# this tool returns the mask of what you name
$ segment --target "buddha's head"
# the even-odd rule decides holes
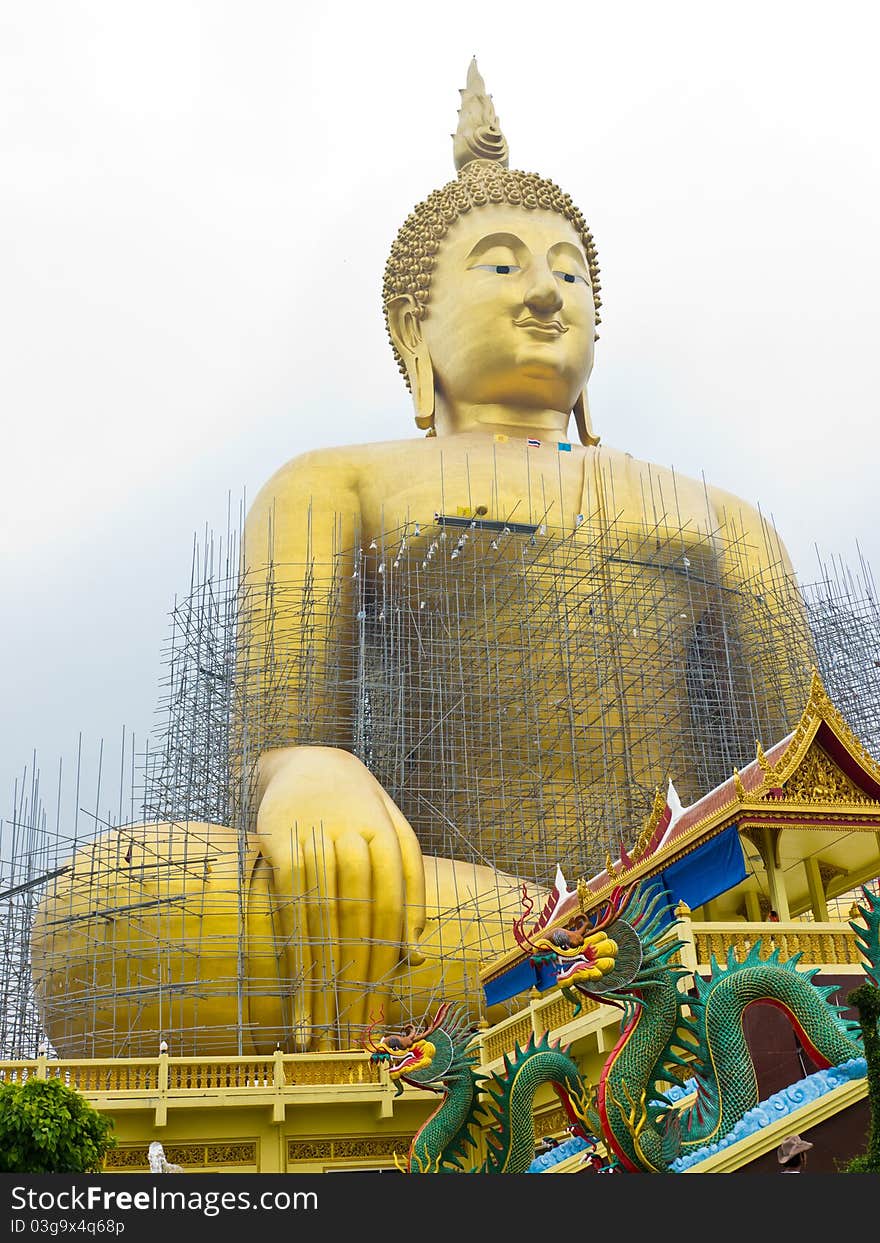
[[[600,303],[596,250],[583,216],[558,186],[534,174],[508,169],[508,148],[475,63],[471,63],[453,146],[458,177],[416,207],[397,235],[386,266],[383,292],[387,327],[398,364],[413,396],[417,425],[431,434],[523,426],[563,435],[573,411],[583,443],[597,443],[590,426],[585,389],[592,367]]]

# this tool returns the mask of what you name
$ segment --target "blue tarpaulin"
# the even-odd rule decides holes
[[[692,911],[744,880],[747,873],[742,849],[736,825],[731,825],[715,837],[664,870],[659,877],[669,894],[673,905],[683,900]]]
[[[529,959],[510,969],[494,980],[487,983],[484,988],[486,1005],[492,1005],[508,999],[535,986],[541,991],[549,989],[556,981],[557,968],[555,964],[543,962],[536,964]]]

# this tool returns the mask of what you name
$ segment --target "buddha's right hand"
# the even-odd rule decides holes
[[[332,1047],[338,1039],[347,1044],[386,1005],[391,989],[391,978],[402,957],[420,962],[418,942],[425,925],[425,878],[421,849],[410,824],[365,766],[350,753],[334,748],[302,746],[276,750],[261,758],[258,779],[257,835],[263,856],[272,868],[272,888],[279,931],[279,954],[293,983],[295,1042],[299,1048]]]

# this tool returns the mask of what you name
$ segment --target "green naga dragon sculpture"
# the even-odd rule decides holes
[[[401,1034],[388,1034],[375,1039],[372,1027],[365,1040],[374,1062],[386,1064],[400,1094],[405,1083],[437,1092],[444,1098],[415,1136],[410,1147],[407,1164],[409,1173],[462,1173],[476,1143],[471,1132],[479,1122],[488,1127],[489,1154],[476,1173],[525,1173],[536,1154],[532,1105],[538,1086],[552,1082],[574,1126],[581,1128],[586,1120],[590,1097],[576,1065],[557,1044],[551,1044],[546,1034],[537,1042],[533,1037],[524,1051],[517,1047],[514,1059],[505,1058],[505,1075],[485,1077],[475,1071],[476,1053],[469,1048],[474,1034],[459,1008],[454,1011],[447,1002],[439,1007],[433,1021],[421,1031],[409,1024]],[[481,1089],[488,1098],[480,1105]]]
[[[476,1053],[469,1050],[474,1037],[461,1015],[443,1005],[427,1029],[367,1038],[374,1060],[387,1063],[392,1080],[438,1091],[444,1099],[412,1141],[408,1166],[411,1173],[464,1171],[475,1142],[472,1133],[477,1126],[488,1127],[489,1156],[477,1172],[509,1173],[526,1171],[534,1155],[533,1098],[541,1083],[553,1083],[578,1131],[601,1133],[620,1169],[633,1172],[666,1172],[674,1162],[723,1139],[758,1102],[757,1080],[743,1031],[743,1015],[749,1006],[763,1002],[783,1010],[818,1068],[837,1067],[864,1056],[857,1024],[842,1018],[842,1008],[828,1001],[833,989],[812,982],[819,969],[798,970],[799,955],[782,962],[778,950],[764,959],[758,942],[740,963],[731,950],[723,964],[712,958],[710,978],[694,977],[690,991],[682,991],[687,971],[673,960],[684,943],[675,938],[667,896],[651,884],[616,891],[597,914],[577,916],[562,927],[551,927],[558,893],[527,932],[524,917],[514,927],[518,942],[536,957],[556,964],[557,985],[579,1013],[584,996],[622,1009],[621,1033],[593,1092],[568,1054],[545,1036],[505,1059],[504,1074],[483,1079],[475,1070]],[[864,890],[866,906],[858,908],[865,927],[852,923],[870,981],[880,981],[880,898]],[[670,1100],[671,1086],[692,1079],[696,1090],[681,1103]]]

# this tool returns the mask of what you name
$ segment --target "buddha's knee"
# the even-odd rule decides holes
[[[237,831],[220,825],[190,822],[160,822],[120,827],[79,849],[50,887],[38,909],[32,934],[32,953],[35,993],[41,1017],[54,1047],[61,1055],[154,1055],[163,1034],[179,1053],[236,1052],[240,1006],[243,895],[240,882],[242,862],[248,877],[257,859],[256,845],[249,840],[241,861]]]

